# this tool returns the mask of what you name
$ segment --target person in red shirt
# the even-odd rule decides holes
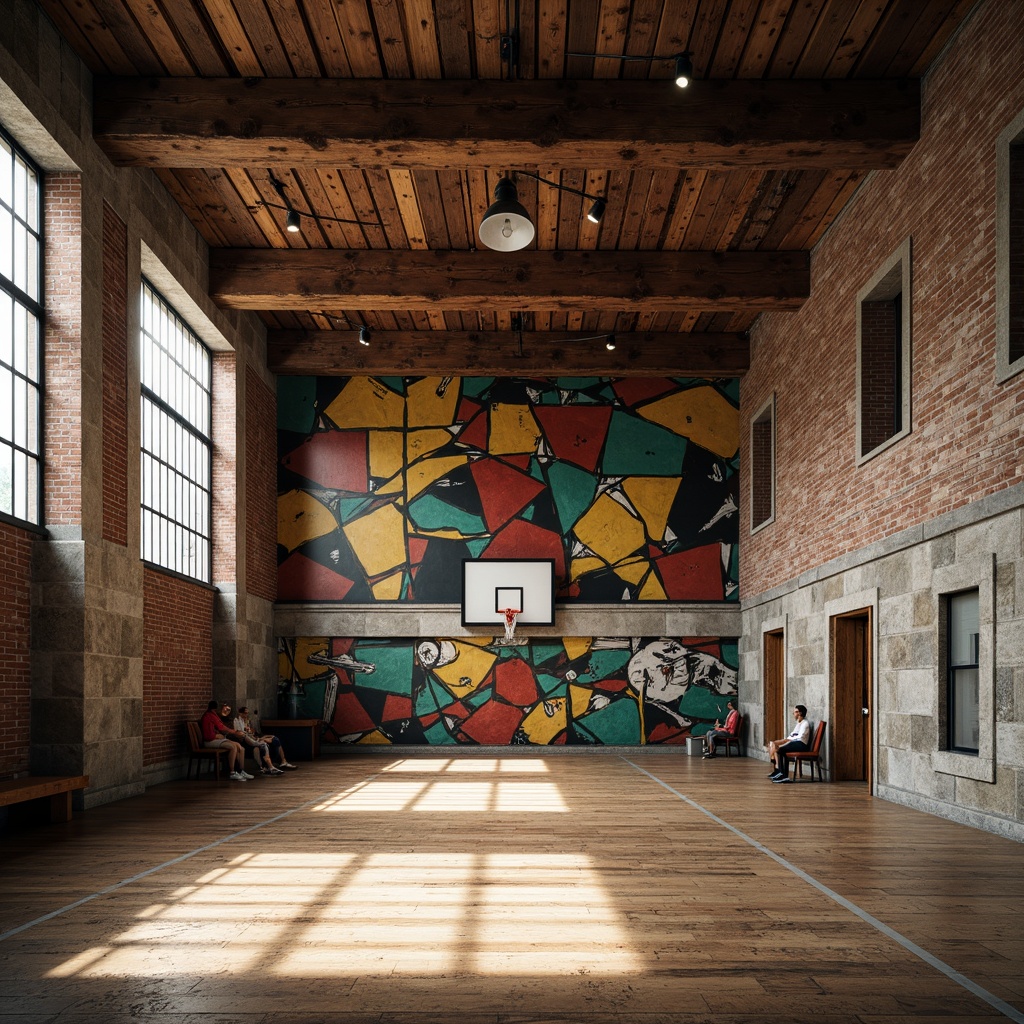
[[[714,729],[708,731],[705,737],[707,745],[707,751],[704,755],[705,760],[715,757],[715,739],[724,739],[734,737],[738,734],[740,716],[732,699],[727,702],[728,713],[724,726],[716,719]]]
[[[226,749],[228,754],[230,778],[235,781],[246,781],[254,777],[244,771],[244,747],[232,737],[239,735],[224,723],[221,715],[230,712],[230,705],[211,700],[205,713],[199,721],[205,747]]]

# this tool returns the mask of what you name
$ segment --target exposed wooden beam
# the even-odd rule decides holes
[[[210,295],[223,308],[269,310],[360,309],[458,311],[549,311],[585,309],[593,311],[794,310],[810,295],[809,254],[805,252],[682,252],[526,251],[503,253],[489,251],[217,249],[211,252]]]
[[[897,166],[919,136],[921,87],[916,79],[872,80],[697,81],[683,92],[667,81],[429,81],[338,79],[97,78],[93,124],[95,140],[115,163],[156,167],[289,166],[468,168],[586,167],[612,169],[651,167],[885,168]]]
[[[522,337],[511,331],[481,332],[373,331],[369,348],[358,343],[355,330],[299,331],[275,330],[268,333],[268,369],[279,374],[342,375],[495,375],[702,376],[733,377],[742,375],[749,366],[749,343],[744,335],[724,333],[615,333],[615,351],[607,351],[603,340],[577,341],[571,338],[527,332]]]

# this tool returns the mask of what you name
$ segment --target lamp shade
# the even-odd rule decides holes
[[[496,185],[494,195],[495,201],[489,206],[480,223],[478,233],[481,242],[489,248],[499,251],[513,251],[525,248],[534,239],[535,229],[527,211],[518,201],[517,190],[514,182],[506,176]]]

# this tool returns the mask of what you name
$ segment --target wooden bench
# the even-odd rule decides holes
[[[14,804],[36,800],[49,799],[49,814],[51,822],[63,822],[70,821],[72,817],[72,791],[88,788],[89,784],[89,776],[31,776],[0,781],[0,806],[9,806]]]

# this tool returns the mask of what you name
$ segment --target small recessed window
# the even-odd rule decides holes
[[[1024,370],[1024,111],[1001,133],[997,145],[996,227],[997,343],[997,380],[1004,381]]]
[[[948,734],[948,748],[956,752],[974,754],[979,752],[980,721],[979,712],[979,590],[971,590],[946,596],[947,610]]]
[[[858,296],[857,315],[858,347],[857,371],[858,409],[858,463],[876,456],[910,432],[910,244],[908,240],[879,270]]]
[[[774,498],[775,454],[775,398],[774,393],[755,416],[751,423],[750,455],[751,461],[751,532],[756,531],[774,520],[775,512]]]

